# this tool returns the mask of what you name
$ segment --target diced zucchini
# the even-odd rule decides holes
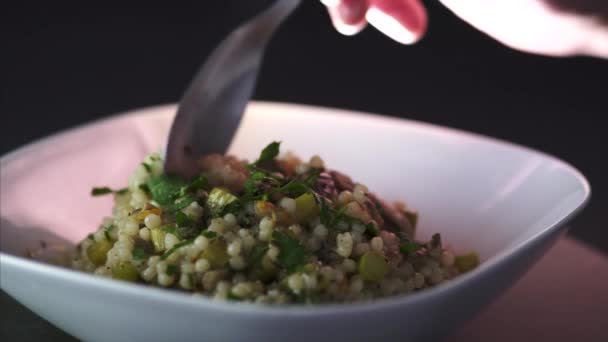
[[[359,273],[364,280],[372,282],[377,282],[383,279],[386,274],[389,270],[388,264],[384,257],[373,251],[368,251],[360,258],[358,267]]]
[[[150,229],[151,237],[151,239],[153,243],[155,251],[156,253],[161,252],[165,250],[165,238],[166,232],[162,229],[160,228]]]
[[[217,187],[212,189],[208,197],[207,206],[213,216],[220,215],[223,209],[229,204],[238,200],[238,198],[227,190],[226,188]]]
[[[86,252],[89,260],[97,266],[104,265],[107,259],[107,255],[108,251],[112,248],[112,243],[109,241],[104,239],[104,240],[94,242],[93,244],[88,247]]]
[[[207,248],[202,252],[201,256],[209,261],[209,262],[213,268],[222,268],[228,262],[229,258],[227,251],[227,245],[225,241],[221,239],[213,239],[209,244]]]
[[[126,281],[133,282],[137,281],[138,277],[138,273],[134,266],[130,262],[126,261],[123,261],[118,264],[112,267],[112,273],[114,278]]]
[[[462,273],[467,272],[475,268],[479,265],[479,257],[477,253],[473,252],[466,253],[468,254],[460,255],[455,257],[455,265],[458,270]]]
[[[297,221],[301,223],[317,215],[319,210],[318,206],[314,197],[311,193],[306,193],[301,195],[295,199],[296,203],[296,217]]]

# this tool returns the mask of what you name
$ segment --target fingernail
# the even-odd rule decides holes
[[[340,0],[321,0],[321,3],[328,7],[337,7],[340,2]]]
[[[370,4],[366,17],[369,23],[383,33],[394,40],[403,44],[412,44],[419,40],[423,35],[426,30],[428,21],[425,8],[419,0],[369,0]]]
[[[341,16],[337,7],[329,7],[328,9],[334,28],[340,33],[347,36],[351,36],[356,34],[360,32],[366,25],[366,21],[363,20],[356,24],[349,24],[345,22]]]
[[[367,21],[374,27],[390,38],[402,44],[411,44],[419,40],[420,36],[417,34],[411,31],[403,25],[396,19],[377,8],[372,7],[367,10],[366,17]]]

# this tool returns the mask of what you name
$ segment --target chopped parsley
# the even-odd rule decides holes
[[[192,195],[188,195],[186,196],[181,198],[177,200],[172,204],[166,206],[165,209],[169,212],[176,212],[183,209],[187,207],[193,202],[197,201],[196,197]]]
[[[153,200],[161,205],[166,206],[173,205],[178,197],[182,188],[183,187],[187,186],[187,183],[178,177],[169,175],[160,175],[151,178],[147,183],[147,185],[150,190]]]
[[[410,241],[404,243],[400,245],[400,252],[406,255],[414,253],[424,247],[423,243],[422,245],[416,242]]]
[[[93,187],[91,191],[91,196],[100,196],[110,194],[117,194],[122,195],[128,192],[128,188],[123,188],[118,190],[114,190],[108,187]]]
[[[201,174],[189,183],[188,185],[184,186],[180,189],[180,197],[186,196],[187,194],[192,192],[192,193],[204,188],[208,185],[208,181],[207,177],[203,174]]]
[[[266,254],[269,248],[269,246],[265,244],[259,244],[261,245],[256,245],[252,250],[249,255],[249,264],[252,265],[258,265]]]
[[[114,225],[111,225],[104,228],[104,234],[107,240],[110,241],[112,240],[110,234],[115,227]]]
[[[217,237],[217,233],[213,231],[207,230],[206,230],[202,232],[201,235],[209,239],[211,239]]]
[[[375,225],[371,222],[370,222],[365,225],[365,229],[364,234],[370,239],[379,235],[379,232]]]
[[[178,267],[175,265],[171,264],[169,265],[168,265],[166,270],[166,274],[170,276],[176,275],[178,272]]]
[[[194,239],[189,239],[180,242],[176,244],[170,249],[161,256],[161,260],[165,260],[166,259],[173,253],[177,250],[182,247],[193,243],[194,241]]]
[[[186,214],[181,211],[177,211],[175,215],[176,222],[178,226],[179,227],[183,227],[192,225],[194,223],[192,219]]]
[[[270,161],[277,157],[279,153],[280,149],[280,142],[278,142],[274,141],[265,147],[262,151],[259,157],[254,164],[254,165],[258,165],[265,162]]]
[[[134,247],[132,254],[133,259],[137,261],[146,259],[149,255],[146,250],[142,247]]]
[[[307,257],[306,251],[299,241],[279,231],[275,231],[272,236],[274,242],[280,250],[278,257],[278,263],[290,273],[296,271],[298,267],[306,263]]]

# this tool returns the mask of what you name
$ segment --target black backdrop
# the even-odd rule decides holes
[[[553,58],[529,55],[508,49],[464,23],[435,1],[427,1],[430,13],[430,29],[425,39],[415,46],[400,46],[370,28],[357,37],[343,37],[334,32],[321,4],[312,0],[307,0],[276,36],[269,49],[255,97],[259,99],[307,103],[370,111],[432,122],[486,134],[528,145],[559,156],[579,167],[590,179],[595,194],[590,206],[574,223],[573,234],[594,245],[608,250],[607,232],[602,209],[608,202],[608,163],[604,140],[608,122],[608,60],[585,58]],[[255,13],[265,1],[206,0],[189,7],[155,7],[107,8],[82,6],[61,8],[54,4],[15,8],[3,12],[1,23],[4,37],[1,42],[2,121],[0,139],[0,152],[6,152],[35,138],[109,114],[138,107],[177,101],[195,71],[210,51],[234,25]]]
[[[608,206],[608,165],[605,140],[607,128],[608,61],[588,58],[552,58],[529,55],[507,49],[464,23],[435,1],[427,1],[430,12],[430,29],[426,38],[414,47],[399,46],[370,28],[357,37],[343,37],[334,32],[322,7],[317,1],[307,0],[277,35],[268,52],[255,97],[259,99],[297,102],[369,111],[431,122],[494,136],[534,147],[556,155],[576,165],[591,181],[594,193],[590,206],[573,223],[571,235],[608,252],[608,233],[604,209]],[[86,6],[61,8],[57,4],[4,8],[1,12],[2,37],[0,41],[1,120],[0,153],[61,129],[124,110],[178,100],[182,91],[204,58],[232,26],[256,12],[258,1],[205,0],[189,7],[163,7],[103,8]],[[48,338],[58,338],[62,335],[23,312],[3,321],[2,330],[27,333],[39,328]],[[6,311],[23,310],[14,305],[1,305]],[[28,325],[18,329],[21,318],[28,318]],[[1,303],[10,303],[9,298],[2,294]]]

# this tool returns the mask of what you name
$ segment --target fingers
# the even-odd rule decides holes
[[[420,0],[370,0],[366,18],[369,23],[384,34],[396,41],[403,44],[411,44],[417,42],[424,34],[426,30],[428,21],[426,12]]]
[[[411,44],[417,41],[422,37],[426,30],[427,24],[427,17],[425,9],[419,0],[321,0],[328,8],[329,13],[335,28],[341,33],[347,35],[354,35],[363,29],[367,22],[386,35],[394,40],[403,44]]]
[[[333,24],[336,30],[342,34],[347,35],[353,35],[361,31],[366,25],[365,17],[367,10],[367,0],[321,0],[327,7]]]

